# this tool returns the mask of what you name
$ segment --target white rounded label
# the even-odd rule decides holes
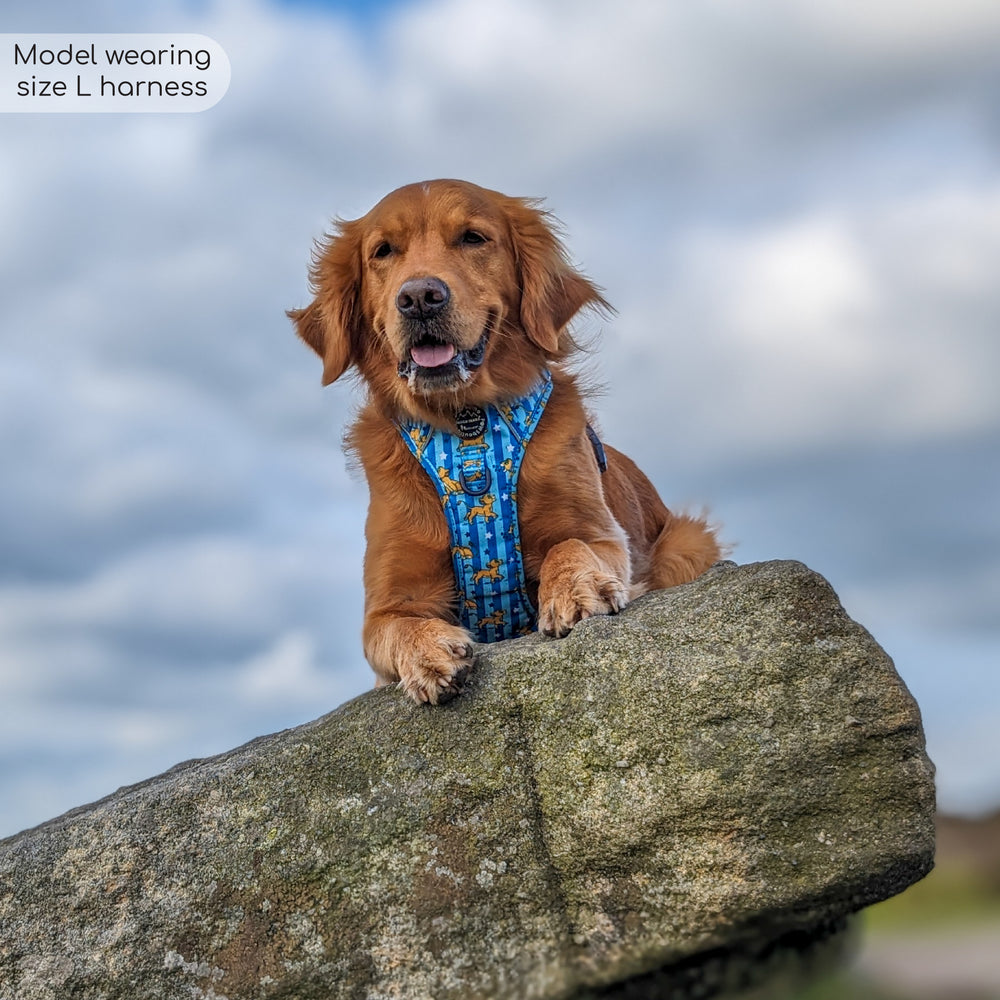
[[[228,90],[231,72],[228,56],[217,42],[201,34],[0,34],[0,112],[153,112],[200,112],[215,105]]]

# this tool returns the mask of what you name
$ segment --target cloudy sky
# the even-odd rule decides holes
[[[283,309],[306,304],[309,248],[334,215],[356,217],[394,186],[435,176],[463,177],[512,194],[542,196],[564,224],[574,260],[606,290],[618,316],[587,324],[604,393],[594,401],[606,438],[638,459],[671,505],[709,506],[740,561],[799,558],[831,580],[849,612],[883,643],[922,706],[943,807],[974,813],[1000,804],[1000,12],[996,0],[702,0],[679,3],[584,0],[397,0],[381,4],[227,1],[3,3],[3,32],[200,32],[219,42],[231,60],[231,89],[217,106],[200,114],[0,115],[0,837],[174,765],[316,717],[371,686],[359,641],[364,487],[346,471],[338,442],[356,399],[350,384],[321,388],[319,364],[294,337]]]

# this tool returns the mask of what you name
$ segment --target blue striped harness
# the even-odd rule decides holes
[[[519,472],[526,448],[552,391],[552,375],[546,370],[541,381],[522,398],[499,406],[467,407],[456,415],[458,435],[412,419],[398,424],[404,440],[431,479],[441,499],[450,534],[452,561],[458,593],[458,611],[461,624],[480,642],[495,642],[534,631],[538,617],[527,591],[522,559],[516,497]]]

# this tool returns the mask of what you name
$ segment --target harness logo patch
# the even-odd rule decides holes
[[[466,441],[482,437],[485,431],[487,423],[486,413],[483,409],[472,406],[464,408],[457,413],[455,419],[457,429],[460,437]]]

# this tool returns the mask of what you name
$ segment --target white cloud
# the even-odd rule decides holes
[[[853,441],[911,442],[930,437],[979,433],[1000,427],[1000,403],[993,374],[1000,369],[1000,342],[993,334],[993,319],[1000,311],[1000,291],[988,262],[1000,258],[1000,186],[990,185],[977,189],[935,191],[873,205],[824,206],[786,219],[769,219],[755,226],[698,228],[680,233],[647,272],[658,266],[668,284],[633,289],[613,334],[626,349],[608,354],[612,386],[633,382],[638,374],[649,382],[667,380],[672,411],[689,415],[685,432],[691,448],[713,461],[736,454],[767,456],[793,449],[838,447]],[[649,423],[643,412],[657,394],[649,387],[631,397],[622,392],[603,405],[617,426]]]
[[[301,544],[271,543],[264,537],[193,537],[131,550],[86,580],[36,586],[10,585],[0,590],[0,627],[16,633],[87,628],[126,629],[133,625],[155,634],[206,635],[257,640],[281,629],[282,623],[294,618],[296,605],[321,588],[335,604],[340,591],[355,589],[349,581],[358,575],[360,550],[357,542],[338,532],[317,532],[312,541],[324,550],[322,560],[313,560]]]
[[[245,663],[240,669],[234,686],[236,695],[258,705],[280,703],[296,705],[315,705],[330,704],[330,699],[337,685],[331,681],[331,675],[320,666],[318,645],[313,635],[301,630],[282,633],[268,648]]]
[[[861,258],[861,250],[839,215],[819,216],[794,221],[788,226],[754,235],[742,245],[717,244],[694,248],[696,257],[704,258],[695,265],[714,269],[729,252],[735,258],[723,264],[734,283],[720,303],[721,318],[738,340],[757,352],[793,358],[804,355],[818,364],[853,373],[866,366],[870,348],[859,325],[875,304],[875,290]]]
[[[989,50],[991,39],[1000,38],[1000,13],[990,0],[960,0],[944,5],[931,0],[886,0],[874,5],[863,0],[803,5],[793,0],[776,0],[770,5],[772,10],[808,21],[815,36],[829,40],[840,49],[861,51],[882,59],[889,55],[908,61],[921,57],[934,62]]]
[[[481,149],[493,148],[490,137],[516,141],[534,167],[572,169],[582,156],[604,156],[617,145],[627,147],[657,137],[696,155],[719,154],[794,129],[796,142],[823,128],[840,128],[845,118],[907,108],[927,98],[928,90],[947,92],[964,81],[975,67],[990,70],[1000,23],[995,6],[985,2],[943,6],[932,1],[908,4],[803,3],[778,0],[750,5],[733,2],[686,4],[619,3],[611,15],[602,3],[535,3],[513,0],[485,5],[456,0],[438,0],[404,9],[388,28],[373,96],[396,130],[384,137],[389,149],[399,139],[419,154],[451,132],[450,124],[459,114],[468,138]],[[510,169],[502,149],[495,149],[503,169]]]

